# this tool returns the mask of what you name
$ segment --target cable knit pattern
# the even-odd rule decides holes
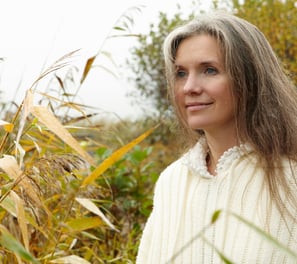
[[[249,221],[270,234],[285,246],[289,247],[293,252],[297,252],[297,234],[296,221],[287,221],[288,226],[281,218],[279,213],[273,205],[271,205],[264,179],[263,171],[258,167],[253,153],[248,151],[248,146],[244,145],[230,149],[223,154],[217,167],[217,176],[212,176],[207,171],[205,159],[208,150],[205,139],[201,139],[192,149],[179,159],[166,168],[160,176],[157,182],[154,195],[154,207],[144,229],[137,257],[136,264],[215,264],[224,263],[216,251],[220,251],[227,258],[234,263],[263,264],[296,264],[297,260],[280,250],[248,226],[227,212],[234,213]],[[223,210],[215,224],[210,224],[213,215],[218,210]],[[288,165],[287,173],[290,177],[290,170]]]

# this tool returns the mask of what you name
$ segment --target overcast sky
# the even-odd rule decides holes
[[[131,83],[127,83],[125,72],[121,66],[125,59],[129,57],[129,49],[137,42],[130,38],[118,38],[111,40],[105,41],[116,22],[123,14],[129,14],[134,20],[134,24],[131,28],[131,33],[142,33],[148,30],[148,25],[156,20],[159,10],[170,14],[175,12],[178,2],[187,13],[191,6],[192,0],[172,0],[168,1],[154,0],[147,1],[135,0],[47,0],[0,0],[0,8],[1,12],[0,21],[1,42],[0,47],[0,58],[4,57],[4,61],[0,61],[0,90],[2,91],[1,100],[15,100],[19,103],[23,98],[26,91],[40,74],[41,70],[50,65],[60,57],[74,50],[80,50],[72,60],[73,64],[81,69],[87,58],[94,55],[100,50],[108,51],[119,68],[115,68],[104,56],[99,56],[94,64],[105,66],[120,76],[118,79],[107,72],[97,67],[92,70],[84,85],[80,90],[77,102],[95,106],[109,112],[113,112],[121,117],[134,116],[141,114],[139,106],[132,105],[125,95],[131,87]],[[128,8],[141,7],[141,12],[131,10],[126,13]],[[39,90],[46,89],[45,84],[38,86]]]

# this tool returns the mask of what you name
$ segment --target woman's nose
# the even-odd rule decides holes
[[[202,90],[201,87],[198,76],[194,74],[189,74],[187,79],[185,83],[184,84],[183,90],[185,94],[197,94],[201,93]]]

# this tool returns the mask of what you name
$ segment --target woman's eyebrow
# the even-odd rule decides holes
[[[217,67],[220,67],[221,65],[221,64],[218,60],[212,59],[208,60],[204,60],[197,62],[198,67],[199,66],[203,66],[201,67],[206,66],[213,65]],[[181,63],[174,63],[174,67],[177,68],[184,68],[185,66]]]

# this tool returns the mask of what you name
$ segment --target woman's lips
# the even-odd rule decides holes
[[[197,111],[202,110],[209,107],[209,106],[213,104],[212,102],[208,103],[186,103],[186,105],[185,105],[187,110],[190,111]]]

